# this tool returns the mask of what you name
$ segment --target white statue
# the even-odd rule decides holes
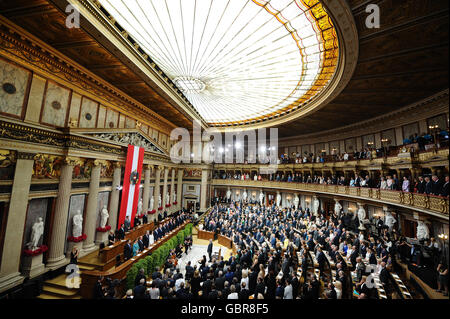
[[[242,195],[242,200],[245,201],[247,200],[247,193],[245,189]]]
[[[417,230],[417,239],[420,240],[424,240],[429,238],[429,230],[425,223],[422,221],[418,221]]]
[[[142,213],[143,207],[143,203],[141,198],[138,203],[137,210],[137,215],[141,215]]]
[[[39,241],[44,231],[44,225],[43,220],[40,216],[37,221],[33,224],[31,232],[30,241],[27,245],[29,249],[33,251],[37,249],[38,247]]]
[[[320,202],[318,198],[319,197],[314,197],[313,204],[313,212],[316,217],[318,217],[319,213],[319,210]]]
[[[107,211],[107,206],[105,205],[101,211],[101,216],[100,227],[103,228],[106,226],[107,221],[109,217],[108,210]]]
[[[339,201],[340,200],[336,200],[335,198],[335,204],[334,211],[337,216],[340,216],[342,210],[342,206]]]
[[[166,194],[166,205],[169,204],[170,204],[170,195],[168,191]]]
[[[158,200],[158,208],[161,207],[162,207],[162,203],[161,196],[159,193]]]
[[[294,204],[295,210],[297,210],[299,205],[299,199],[298,194],[295,194],[293,202]]]
[[[73,237],[80,237],[82,234],[82,228],[83,218],[80,210],[78,210],[76,214],[73,217],[73,226],[72,233]]]
[[[150,201],[150,205],[148,206],[150,206],[149,209],[152,210],[154,209],[154,197],[152,196]]]
[[[231,196],[231,191],[229,188],[226,193],[226,196],[227,200],[230,200]]]
[[[261,190],[259,197],[259,201],[262,206],[264,202],[264,194]]]
[[[366,212],[362,204],[358,203],[359,208],[358,209],[357,214],[359,221],[359,225],[360,223],[359,229],[363,230],[364,229],[365,229],[364,225],[366,221]]]
[[[176,194],[175,190],[172,194],[172,201],[173,203],[176,202]]]
[[[276,202],[278,207],[282,206],[281,205],[281,202],[282,198],[280,193],[278,191],[276,198]]]
[[[385,214],[385,225],[389,227],[389,231],[392,231],[392,229],[394,225],[396,222],[396,220],[389,211],[386,211]]]

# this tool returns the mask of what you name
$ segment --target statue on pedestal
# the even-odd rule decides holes
[[[73,226],[72,233],[73,237],[80,237],[82,234],[82,230],[83,218],[80,210],[78,210],[76,214],[73,217]]]
[[[313,204],[313,212],[316,217],[318,217],[319,214],[319,210],[320,202],[318,198],[319,197],[314,197]]]
[[[365,230],[364,224],[367,222],[366,217],[366,212],[362,204],[358,203],[359,208],[358,209],[357,214],[359,222],[359,226],[358,229],[363,230]]]
[[[166,194],[166,205],[170,204],[170,195],[168,191]]]
[[[175,190],[172,194],[172,203],[176,202],[176,193]]]
[[[162,207],[162,203],[161,196],[159,193],[158,200],[158,208],[161,207]]]
[[[33,251],[37,249],[39,246],[39,241],[44,231],[44,225],[43,220],[40,216],[37,221],[33,224],[31,232],[30,241],[27,245],[29,249]]]
[[[299,199],[298,194],[295,194],[294,198],[294,202],[293,200],[294,204],[295,210],[297,210],[299,205]]]
[[[143,203],[141,198],[138,203],[137,210],[137,215],[141,215],[142,213],[143,207]]]
[[[227,202],[228,201],[229,201],[231,197],[231,191],[229,188],[226,193]]]
[[[342,209],[342,205],[340,204],[339,200],[335,199],[335,205],[334,210],[335,214],[339,217],[341,213]]]
[[[109,217],[109,216],[106,204],[101,211],[101,217],[100,226],[101,228],[105,228],[107,221]]]
[[[154,198],[152,195],[150,202],[149,209],[152,210],[154,209]]]
[[[391,232],[393,227],[396,222],[396,219],[392,216],[391,212],[387,211],[385,213],[385,225],[389,227],[389,231]]]
[[[422,221],[418,221],[417,230],[417,238],[418,240],[422,240],[429,239],[429,230],[425,223]]]
[[[242,200],[245,202],[247,199],[247,193],[245,189],[242,195]]]
[[[280,207],[282,198],[280,193],[278,191],[276,198],[276,202],[278,207]]]
[[[264,194],[261,190],[259,197],[260,206],[261,205],[263,205],[264,201]]]

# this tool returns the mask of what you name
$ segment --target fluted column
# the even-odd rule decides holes
[[[152,220],[155,220],[160,211],[158,211],[159,206],[159,202],[158,200],[160,196],[160,187],[161,171],[163,168],[162,166],[158,166],[155,173],[155,179],[154,198],[154,202],[155,208],[157,212],[158,213],[154,214],[154,219]]]
[[[96,229],[97,225],[96,225],[98,214],[98,202],[99,184],[100,178],[101,164],[97,161],[92,162],[91,177],[90,181],[88,198],[86,210],[86,219],[84,225],[84,230],[87,237],[83,244],[83,253],[88,253],[96,249],[96,247],[94,242],[95,238]]]
[[[178,209],[182,209],[183,208],[182,197],[182,185],[183,173],[184,173],[183,169],[178,169],[178,173],[177,190],[177,205]]]
[[[169,203],[166,202],[167,189],[168,181],[169,168],[167,167],[165,168],[164,169],[164,176],[163,187],[162,204],[163,210],[165,210],[165,205]]]
[[[173,212],[177,211],[175,206],[173,206],[173,202],[174,202],[173,198],[175,183],[175,170],[176,169],[172,168],[171,173],[171,180],[170,197],[170,204],[172,205],[170,211]]]
[[[200,211],[203,212],[207,209],[207,188],[208,174],[208,170],[204,169],[205,170],[202,170],[201,184],[200,203]]]
[[[19,270],[22,251],[22,242],[27,212],[28,200],[34,161],[35,154],[25,153],[18,153],[13,183],[11,193],[8,215],[6,222],[5,232],[0,269],[0,292],[8,289],[20,283],[24,279],[20,274]]]
[[[121,185],[121,176],[122,164],[119,162],[115,162],[114,166],[113,179],[111,195],[110,201],[109,212],[109,224],[112,230],[114,230],[120,227],[120,225],[117,225],[119,208],[120,192],[119,188]]]
[[[63,166],[61,172],[58,189],[58,195],[56,199],[55,208],[52,227],[52,231],[50,235],[50,245],[48,253],[48,257],[46,267],[50,269],[57,269],[66,263],[66,257],[64,253],[64,248],[66,240],[65,235],[66,235],[67,221],[69,213],[69,209],[71,190],[73,168],[76,165],[77,159],[73,158],[66,158]]]
[[[144,170],[144,180],[143,199],[143,213],[146,214],[149,208],[150,190],[150,169],[151,169],[150,165],[145,165]]]

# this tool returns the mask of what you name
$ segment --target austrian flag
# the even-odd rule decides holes
[[[139,188],[141,180],[144,155],[144,148],[132,145],[128,145],[128,149],[124,177],[121,202],[120,213],[118,227],[119,229],[124,222],[127,215],[130,220],[131,227],[134,227],[134,218],[136,213],[138,202],[139,192]]]

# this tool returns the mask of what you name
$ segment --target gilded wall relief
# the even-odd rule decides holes
[[[201,177],[202,175],[202,170],[200,169],[185,169],[184,172],[184,177]]]
[[[58,179],[61,173],[61,169],[64,162],[62,157],[44,154],[38,154],[34,157],[33,176],[31,177],[35,178],[44,179],[42,178]]]
[[[27,90],[31,72],[0,59],[0,113],[5,113],[20,117],[22,114]]]
[[[15,151],[5,150],[0,150],[0,180],[11,180],[15,177],[14,176],[16,157],[16,153]]]
[[[91,166],[89,165],[88,164],[86,159],[80,159],[80,162],[75,165],[73,169],[72,178],[75,179],[89,179],[91,175]]]
[[[103,178],[111,178],[113,177],[114,169],[112,162],[106,161],[105,165],[101,165],[100,177]]]

